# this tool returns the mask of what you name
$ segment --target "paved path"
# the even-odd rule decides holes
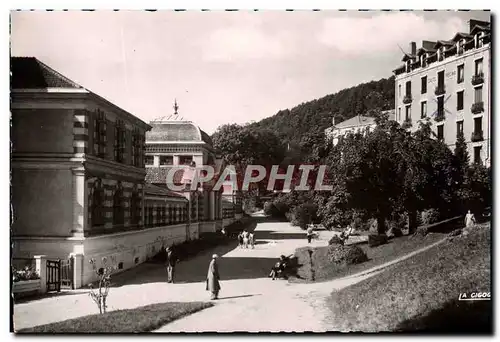
[[[215,306],[173,322],[161,328],[156,332],[192,332],[215,331],[223,332],[240,331],[326,331],[329,325],[328,320],[329,311],[323,303],[330,293],[363,280],[376,274],[392,263],[404,260],[402,258],[359,274],[324,283],[304,284],[290,284],[285,281],[273,281],[267,277],[270,268],[281,254],[292,254],[296,248],[307,245],[304,232],[286,222],[266,222],[260,218],[255,228],[257,243],[254,249],[241,249],[234,245],[228,246],[221,246],[179,264],[177,268],[176,284],[169,284],[165,282],[166,275],[160,264],[144,264],[113,278],[119,287],[111,288],[108,300],[108,311],[133,308],[150,304],[173,301],[207,301],[210,295],[205,289],[206,272],[212,253],[218,253],[221,257],[219,261],[222,287],[220,297]],[[97,313],[97,308],[84,290],[70,292],[64,295],[17,304],[14,308],[14,321],[16,330],[29,327]],[[311,243],[311,246],[325,246],[333,233],[322,230],[319,238]]]

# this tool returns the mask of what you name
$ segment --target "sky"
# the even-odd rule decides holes
[[[100,11],[11,12],[11,56],[33,56],[79,84],[105,98],[147,122],[173,113],[173,101],[177,99],[180,117],[193,121],[210,135],[220,125],[228,123],[242,124],[272,116],[277,112],[364,82],[390,77],[394,69],[401,64],[402,50],[408,51],[409,41],[416,41],[418,49],[422,40],[451,39],[457,31],[468,31],[468,19],[489,20],[490,13],[481,11],[394,12],[322,11],[205,11]]]

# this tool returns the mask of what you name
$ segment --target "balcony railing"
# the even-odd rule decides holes
[[[410,93],[409,95],[405,95],[403,99],[403,103],[406,104],[408,104],[412,102],[412,97]]]
[[[434,119],[436,122],[440,122],[445,120],[444,110],[442,111],[437,111],[435,115]]]
[[[478,114],[482,112],[484,112],[484,102],[475,102],[471,107],[471,112],[474,114]]]
[[[446,90],[445,92],[445,86],[443,85],[438,85],[435,89],[435,95],[438,96],[445,94]]]
[[[408,118],[404,120],[402,124],[402,128],[404,129],[408,129],[408,128],[412,127],[412,122],[411,118]]]
[[[473,75],[471,81],[472,85],[478,85],[484,83],[484,73],[481,72],[476,75]]]
[[[483,136],[483,132],[482,130],[480,131],[476,131],[472,133],[471,138],[471,142],[475,142],[482,141],[484,140]]]

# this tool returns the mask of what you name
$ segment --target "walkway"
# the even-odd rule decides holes
[[[221,257],[219,261],[222,288],[219,300],[215,306],[173,322],[159,329],[158,332],[192,332],[215,331],[221,332],[242,331],[254,332],[259,331],[326,331],[328,327],[328,310],[324,305],[324,300],[331,292],[345,287],[377,274],[389,263],[356,275],[324,283],[308,284],[290,284],[285,281],[273,281],[267,277],[270,268],[281,254],[291,255],[296,248],[307,245],[304,232],[286,222],[269,222],[257,217],[258,222],[255,231],[257,242],[255,249],[240,249],[235,244],[217,247],[190,260],[179,263],[176,276],[176,284],[165,283],[166,274],[161,265],[155,264],[144,264],[113,278],[118,287],[112,288],[108,300],[108,311],[132,308],[155,303],[175,301],[208,301],[209,293],[205,291],[205,276],[213,252],[218,253]],[[14,310],[15,330],[97,313],[97,308],[84,290],[50,298],[45,298],[15,305]],[[319,240],[313,240],[311,246],[325,246],[333,233],[322,230]]]

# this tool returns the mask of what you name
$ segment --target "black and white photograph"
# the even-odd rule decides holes
[[[10,8],[9,86],[9,155],[1,163],[9,166],[10,220],[10,332],[18,335],[112,333],[377,333],[490,335],[494,333],[492,276],[493,156],[492,140],[493,12],[489,10],[178,9],[18,9]]]

